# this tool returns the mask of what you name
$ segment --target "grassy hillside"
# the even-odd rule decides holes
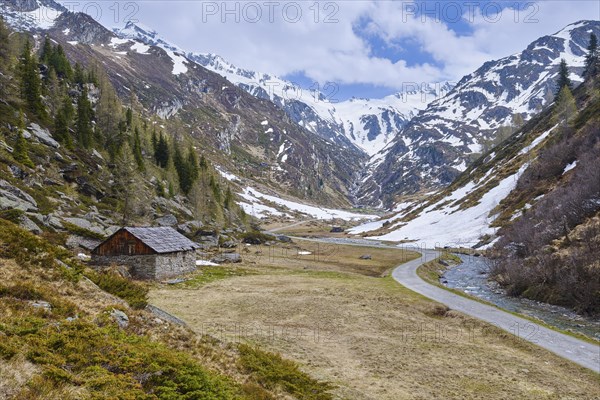
[[[0,219],[0,356],[0,398],[39,399],[92,399],[109,398],[132,399],[274,399],[285,398],[312,399],[329,399],[329,385],[318,381],[300,371],[297,364],[257,348],[228,345],[211,338],[197,336],[187,329],[170,323],[144,310],[146,288],[112,275],[100,277],[73,260],[67,252],[21,229],[9,222]],[[123,296],[127,301],[104,291],[100,287]]]

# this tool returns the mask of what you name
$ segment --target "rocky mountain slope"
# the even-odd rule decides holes
[[[578,225],[590,223],[600,210],[600,181],[597,160],[600,142],[598,111],[600,104],[598,75],[578,87],[574,92],[577,106],[566,112],[554,102],[545,110],[500,144],[489,151],[470,166],[449,186],[429,195],[427,199],[410,201],[397,204],[394,213],[384,219],[355,228],[352,233],[372,236],[386,240],[414,242],[427,247],[482,247],[514,250],[526,254],[544,250],[545,246],[577,229]],[[581,238],[572,237],[573,246],[582,245]]]
[[[336,96],[338,90],[335,83],[327,83],[323,88],[305,89],[294,83],[267,73],[257,72],[235,66],[216,54],[187,52],[186,56],[204,67],[221,75],[231,82],[256,97],[269,100],[284,110],[293,121],[319,136],[345,146],[355,146],[369,155],[375,154],[394,138],[395,134],[420,110],[425,108],[428,103],[446,94],[452,87],[449,83],[432,85],[408,84],[403,92],[380,99],[367,99],[355,98],[341,102]],[[176,51],[183,51],[166,41],[155,31],[140,24],[136,24],[129,22],[124,28],[115,30],[118,36],[139,40],[147,44],[157,45]]]
[[[399,131],[392,142],[383,150],[371,158],[369,169],[362,182],[358,195],[359,201],[378,205],[382,200],[385,207],[391,207],[399,196],[412,194],[446,186],[465,170],[480,155],[504,135],[498,130],[504,127],[508,134],[520,126],[519,120],[527,120],[542,110],[553,96],[560,60],[565,59],[570,67],[571,77],[575,82],[580,82],[585,52],[591,31],[600,36],[600,21],[582,21],[570,25],[555,34],[542,37],[532,43],[522,52],[497,60],[488,62],[476,71],[462,78],[459,82],[446,96],[431,103]]]
[[[48,33],[55,42],[61,44],[68,57],[86,67],[97,65],[106,71],[120,98],[128,103],[132,97],[150,114],[154,113],[168,122],[160,122],[172,137],[178,138],[183,131],[192,135],[207,157],[225,169],[239,176],[256,180],[274,190],[317,203],[340,206],[349,206],[349,193],[347,189],[356,177],[356,172],[366,160],[366,156],[352,146],[342,146],[317,136],[297,124],[271,102],[257,98],[189,59],[184,54],[162,44],[150,45],[134,40],[119,37],[85,14],[64,12],[52,14],[52,20],[29,18],[44,7],[52,7],[52,2],[39,3],[39,7],[28,13],[14,13],[22,4],[15,0],[5,0],[3,11],[9,23],[32,32]],[[36,5],[27,1],[29,9]]]

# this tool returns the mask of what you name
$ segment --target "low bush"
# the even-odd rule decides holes
[[[288,393],[302,400],[329,400],[334,398],[330,392],[333,387],[330,383],[318,381],[307,374],[301,371],[296,363],[292,361],[284,359],[278,354],[263,351],[257,348],[241,343],[238,347],[240,354],[240,366],[248,373],[252,374],[259,383],[268,389],[275,389],[279,387]]]
[[[93,271],[89,271],[85,275],[103,290],[124,300],[133,308],[138,309],[143,309],[147,304],[148,288],[142,284],[123,277],[117,273],[112,271],[97,272]]]
[[[275,236],[267,234],[257,231],[250,231],[242,234],[241,237],[242,241],[245,243],[257,245],[266,243],[266,242],[275,240]]]

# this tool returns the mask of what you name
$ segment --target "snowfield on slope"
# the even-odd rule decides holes
[[[520,176],[526,168],[526,163],[514,174],[503,179],[500,183],[485,194],[476,205],[466,209],[459,210],[460,205],[454,203],[437,209],[440,205],[449,201],[460,199],[480,186],[470,183],[461,188],[422,211],[419,216],[403,225],[399,224],[398,228],[387,234],[368,238],[373,240],[396,241],[414,241],[427,248],[431,248],[447,246],[454,247],[471,247],[479,243],[482,236],[496,234],[496,228],[489,227],[495,218],[489,214],[514,188]],[[362,233],[382,227],[384,221],[375,221],[358,226],[349,232],[355,234]],[[393,218],[385,220],[391,222]]]
[[[244,210],[248,214],[258,218],[269,216],[285,216],[292,217],[291,213],[301,213],[313,218],[323,220],[340,219],[350,221],[357,221],[377,218],[377,215],[355,213],[343,210],[333,209],[327,208],[301,203],[297,201],[288,200],[275,196],[266,194],[250,186],[246,186],[239,195],[244,200],[237,202]],[[225,171],[221,167],[216,167],[216,169],[222,177],[229,181],[242,182],[238,177]],[[277,205],[276,208],[270,205]],[[271,203],[269,205],[264,202]]]

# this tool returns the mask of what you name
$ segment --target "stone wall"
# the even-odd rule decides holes
[[[196,267],[195,263],[196,259],[195,251],[153,255],[123,256],[93,256],[91,264],[97,266],[107,266],[114,265],[127,266],[130,274],[132,278],[146,280],[155,279],[160,280],[177,276],[194,271]]]
[[[106,266],[115,265],[128,267],[128,271],[133,278],[138,279],[154,279],[156,270],[156,260],[159,255],[140,255],[136,256],[92,256],[91,264],[98,266]]]
[[[155,279],[161,280],[174,277],[194,271],[196,268],[196,255],[194,251],[187,252],[163,254],[156,257]]]

